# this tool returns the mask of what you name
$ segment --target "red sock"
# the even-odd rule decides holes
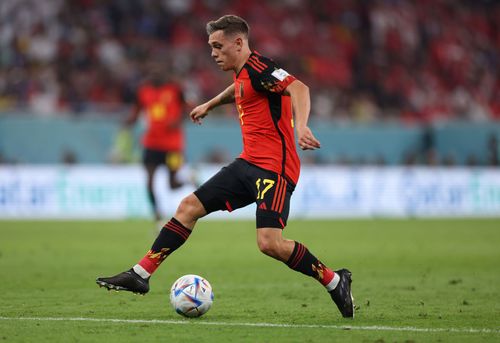
[[[142,267],[143,267],[145,271],[151,275],[152,274],[153,274],[167,256],[166,252],[163,254],[160,252],[155,253],[154,251],[150,250],[149,250],[145,256],[140,260],[138,264]]]
[[[162,229],[152,247],[143,258],[139,261],[138,265],[142,267],[149,275],[153,274],[160,265],[167,257],[169,255],[183,244],[188,238],[191,232],[192,231],[185,227],[173,217]]]
[[[323,268],[322,270],[323,274],[323,278],[319,279],[320,283],[324,286],[328,285],[333,279],[335,274],[331,269],[321,264],[321,262],[319,263]]]

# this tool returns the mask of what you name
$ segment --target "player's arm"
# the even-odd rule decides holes
[[[128,117],[124,119],[123,125],[124,127],[129,128],[134,124],[135,124],[139,117],[142,107],[141,105],[137,100],[134,104],[132,109]]]
[[[320,148],[320,143],[314,136],[311,130],[307,125],[310,111],[310,100],[309,87],[300,81],[299,80],[295,80],[287,86],[283,93],[286,95],[290,95],[293,107],[294,119],[297,135],[299,147],[303,150],[312,150]]]
[[[219,94],[210,100],[196,107],[191,111],[190,116],[191,119],[194,123],[201,124],[202,120],[208,113],[212,109],[221,105],[232,103],[235,101],[234,94],[234,83],[229,86],[223,91]]]

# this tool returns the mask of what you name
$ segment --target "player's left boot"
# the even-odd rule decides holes
[[[334,272],[339,275],[340,279],[338,284],[335,289],[329,292],[332,299],[335,303],[344,318],[354,318],[354,306],[353,299],[351,291],[351,272],[346,269],[341,269]]]
[[[105,287],[109,290],[125,291],[129,291],[135,293],[142,294],[146,294],[149,290],[149,279],[144,279],[140,276],[132,269],[121,273],[111,277],[100,277],[96,279],[96,283],[101,287]]]

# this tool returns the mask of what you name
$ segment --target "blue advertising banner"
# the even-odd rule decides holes
[[[500,169],[488,168],[360,167],[320,167],[304,166],[291,203],[291,217],[320,218],[361,217],[447,217],[451,216],[500,217]],[[53,218],[98,219],[146,218],[151,217],[145,187],[145,174],[141,166],[36,166],[0,166],[0,218],[7,219]],[[161,209],[166,218],[171,216],[182,198],[194,190],[193,186],[187,185],[173,192],[167,188],[166,172],[160,169],[155,184]],[[228,214],[223,212],[210,215],[211,218],[253,218],[255,211],[254,205]],[[195,171],[201,183],[215,173],[221,167],[216,165],[199,165]],[[185,174],[191,173],[186,167]]]

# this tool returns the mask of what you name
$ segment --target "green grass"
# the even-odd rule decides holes
[[[331,268],[348,267],[353,273],[353,292],[359,308],[354,320],[342,319],[326,293],[318,283],[261,254],[256,247],[254,222],[201,221],[185,245],[167,259],[151,281],[151,292],[143,297],[127,293],[108,292],[97,287],[94,278],[120,272],[128,268],[144,255],[155,237],[153,225],[144,221],[106,222],[0,221],[0,342],[127,342],[131,341],[268,342],[500,342],[500,223],[498,219],[472,220],[376,220],[344,221],[291,221],[284,235],[300,241]],[[171,309],[168,298],[169,287],[177,277],[188,273],[201,274],[212,283],[215,295],[214,307],[203,317],[192,320],[183,319]],[[135,319],[146,321],[134,323],[126,322],[18,320],[22,317],[58,318]],[[453,330],[449,331],[382,331],[371,326],[397,328],[406,327]],[[291,324],[291,327],[243,326],[239,323],[264,323]],[[464,332],[469,328],[490,330],[486,332]],[[336,327],[305,327],[300,325],[324,325]],[[151,322],[147,320],[173,321],[186,323]],[[338,328],[347,325],[355,327],[350,330]]]

